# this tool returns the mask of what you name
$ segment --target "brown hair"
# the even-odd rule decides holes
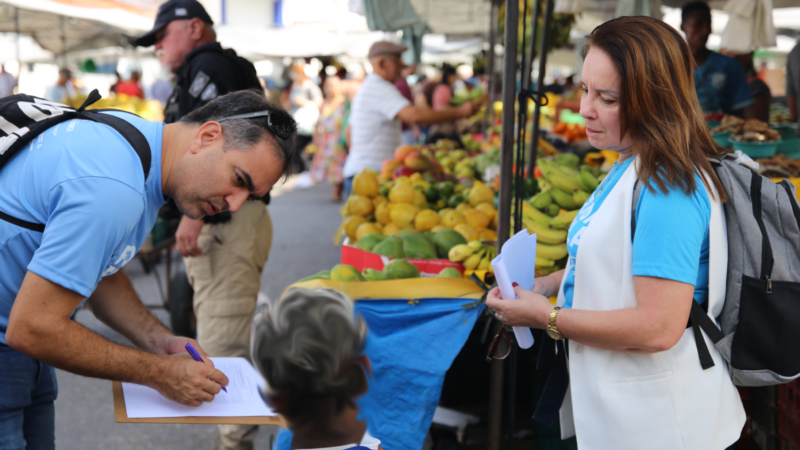
[[[653,182],[666,194],[669,186],[677,187],[689,195],[697,188],[693,174],[699,170],[703,182],[709,190],[709,195],[714,196],[703,173],[707,174],[718,194],[720,201],[726,201],[726,195],[720,182],[706,158],[721,156],[728,152],[715,142],[711,136],[695,91],[693,75],[694,61],[688,45],[675,29],[659,20],[643,16],[614,18],[592,30],[581,55],[585,58],[591,48],[597,48],[610,57],[621,79],[620,106],[620,137],[630,136],[634,154],[639,156],[639,179],[654,193]]]

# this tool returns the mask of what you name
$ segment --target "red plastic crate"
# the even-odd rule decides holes
[[[796,449],[800,449],[800,420],[785,413],[785,411],[779,411],[778,417],[779,427],[779,440],[781,443],[781,448],[788,448],[785,444],[789,444]]]
[[[800,385],[797,380],[796,380],[789,383],[778,386],[778,407],[781,413],[786,414],[796,421],[800,422]]]
[[[390,258],[377,254],[365,251],[353,246],[346,245],[342,245],[342,252],[341,263],[350,265],[361,271],[368,268],[379,270],[383,270],[384,266],[390,262]],[[451,267],[456,269],[463,274],[465,269],[461,263],[455,263],[445,259],[406,259],[409,263],[413,264],[420,269],[420,275],[423,277],[436,277],[443,269]]]

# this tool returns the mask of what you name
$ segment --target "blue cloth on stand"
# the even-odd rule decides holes
[[[370,434],[382,441],[381,446],[387,450],[420,450],[433,419],[435,409],[439,401],[445,374],[465,343],[484,306],[466,310],[461,306],[476,301],[472,299],[423,299],[418,301],[390,300],[368,300],[355,302],[355,311],[364,317],[370,329],[365,353],[371,360],[373,371],[369,392],[357,401],[361,409],[359,417],[367,423]],[[282,429],[275,442],[274,450],[290,450],[292,433]]]

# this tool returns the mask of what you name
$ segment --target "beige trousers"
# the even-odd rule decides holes
[[[272,223],[266,205],[259,201],[246,201],[227,223],[204,225],[197,243],[203,250],[203,255],[184,259],[188,278],[194,290],[193,306],[197,322],[197,340],[204,350],[214,357],[243,357],[250,360],[250,337],[251,323],[260,286],[261,275],[270,251],[272,240]],[[257,425],[219,425],[223,450],[252,450],[257,430]]]

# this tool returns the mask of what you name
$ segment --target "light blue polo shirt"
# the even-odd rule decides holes
[[[151,166],[146,184],[140,159],[128,142],[111,127],[91,121],[74,119],[64,122],[45,131],[17,153],[0,171],[0,211],[26,221],[47,224],[44,233],[31,231],[0,220],[0,342],[4,343],[9,314],[27,270],[86,297],[91,295],[101,278],[114,273],[132,259],[154,226],[158,210],[165,202],[161,188],[161,153],[163,124],[148,121],[127,113],[112,112],[138,128],[150,144],[152,156]]]
[[[677,187],[670,187],[665,195],[655,184],[655,194],[643,185],[636,210],[636,226],[633,245],[633,275],[663,278],[691,284],[695,287],[693,298],[702,305],[708,297],[709,241],[709,224],[711,213],[710,201],[699,176],[695,174],[696,190],[689,196]],[[564,290],[565,300],[563,308],[572,308],[575,283],[575,262],[578,255],[581,237],[593,216],[635,158],[631,157],[620,163],[615,163],[607,177],[584,204],[570,227],[567,245],[571,270],[565,273]]]

